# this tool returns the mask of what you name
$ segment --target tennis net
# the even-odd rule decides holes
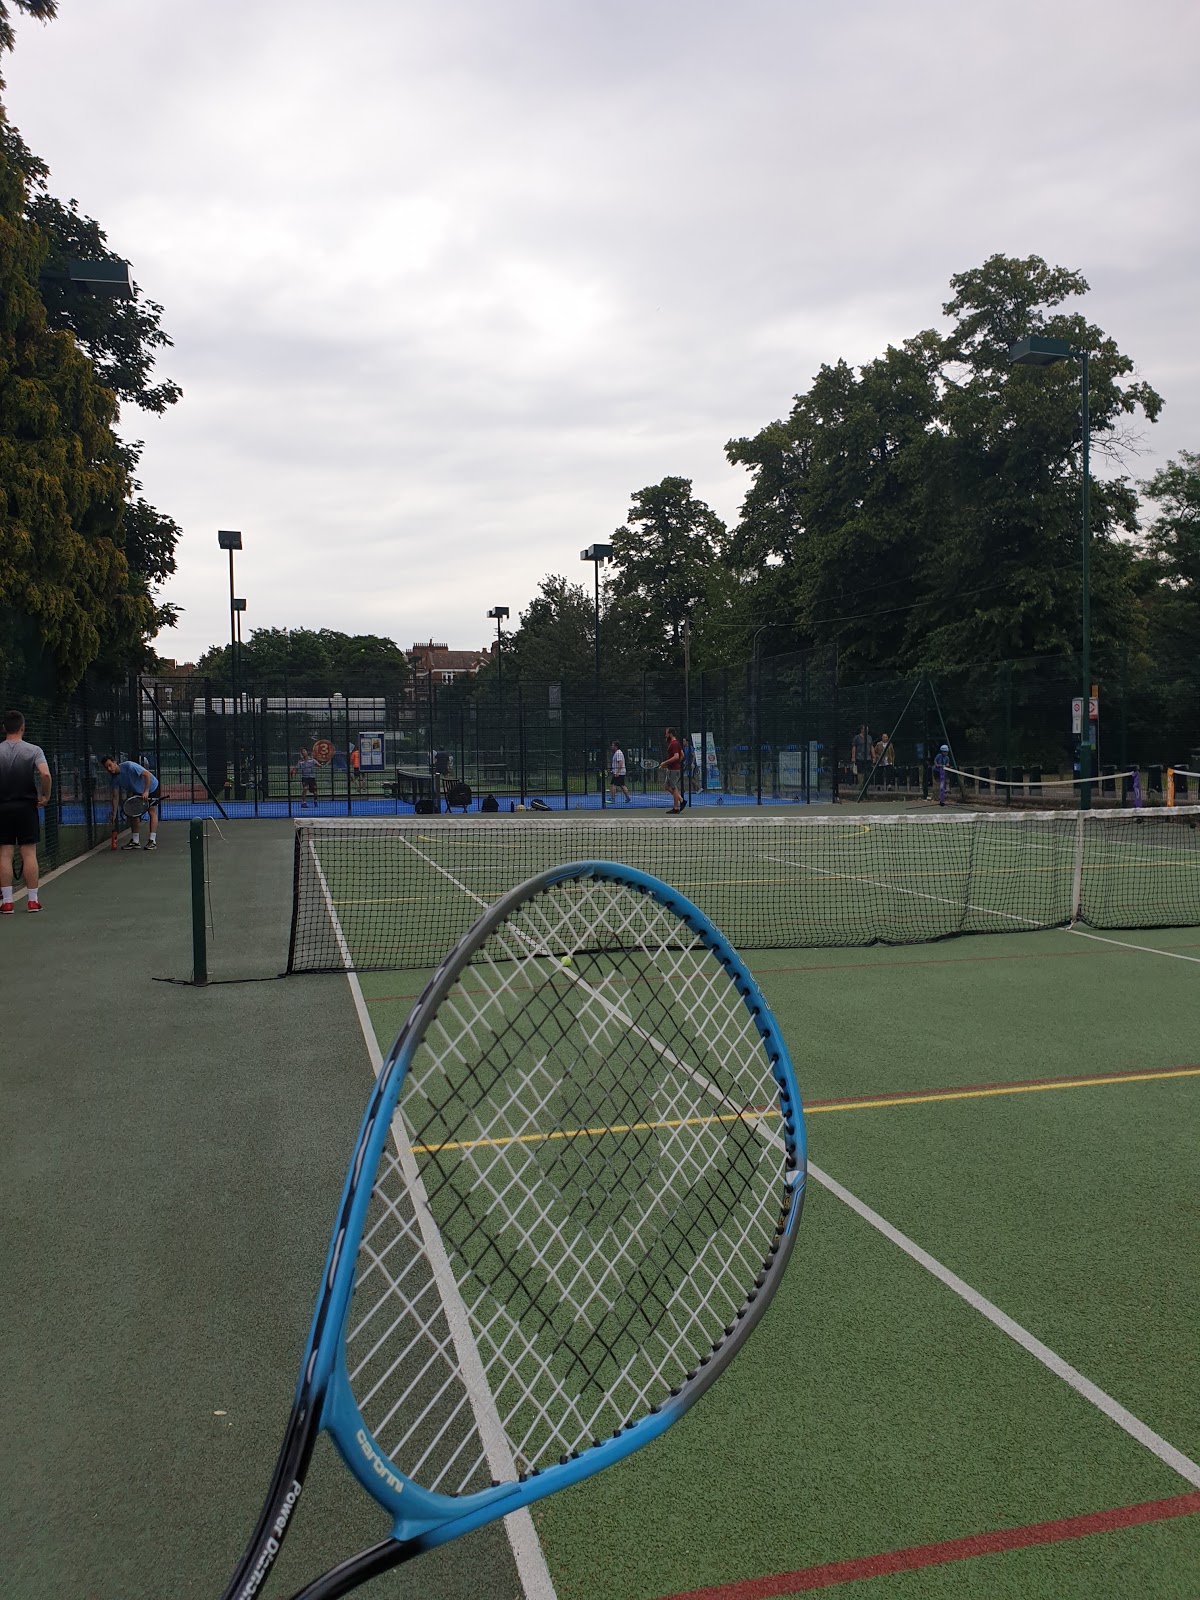
[[[582,859],[616,860],[662,878],[697,904],[742,949],[918,943],[966,933],[1033,930],[1081,921],[1098,929],[1200,925],[1200,807],[1141,811],[1113,810],[726,818],[577,819],[493,816],[377,819],[312,819],[298,822],[295,841],[293,910],[288,972],[393,970],[434,966],[493,900],[540,869]]]

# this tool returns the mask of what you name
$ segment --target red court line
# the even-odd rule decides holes
[[[859,1102],[879,1103],[894,1100],[909,1101],[913,1096],[964,1095],[989,1091],[1042,1085],[1078,1083],[1083,1078],[1089,1083],[1105,1079],[1127,1079],[1132,1073],[1153,1072],[1159,1077],[1173,1073],[1184,1074],[1195,1072],[1200,1063],[1188,1064],[1175,1064],[1168,1068],[1128,1067],[1109,1072],[1091,1072],[970,1084],[876,1092],[850,1096],[839,1095],[823,1099],[804,1099],[804,1107],[814,1110],[827,1105],[852,1105]]]
[[[1070,1540],[1200,1512],[1200,1490],[1183,1495],[1021,1527],[996,1531],[773,1575],[678,1593],[665,1600],[766,1600],[995,1553]]]
[[[915,959],[871,962],[848,961],[836,963],[797,965],[779,968],[753,967],[755,976],[828,971],[854,971],[896,967],[915,967],[931,965],[1053,960],[1081,958],[1098,953],[1088,949],[989,955]],[[409,993],[364,997],[368,1004],[385,1003],[418,998],[420,990]],[[1196,943],[1170,947],[1182,950],[1200,948]]]

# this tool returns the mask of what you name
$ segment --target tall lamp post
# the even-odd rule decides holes
[[[239,696],[245,698],[245,689],[242,629],[242,616],[246,609],[246,599],[238,597],[233,599],[232,605],[236,623],[236,646],[237,662],[236,673]],[[238,798],[244,798],[245,782],[245,766],[244,753],[240,744],[237,748],[237,763],[235,775],[235,793]],[[254,744],[253,721],[251,716],[250,741],[253,749]],[[244,732],[240,718],[238,726]],[[251,767],[254,764],[252,755]]]
[[[599,712],[600,788],[601,808],[607,808],[607,785],[604,780],[604,768],[608,762],[605,711],[601,672],[600,613],[599,576],[602,563],[612,558],[614,547],[610,544],[595,543],[580,552],[581,561],[594,563],[595,591],[595,690]]]
[[[241,783],[240,754],[238,738],[238,695],[237,626],[236,622],[237,608],[234,585],[234,551],[242,549],[242,533],[235,530],[218,530],[218,547],[229,552],[229,576],[231,643],[230,672],[233,703],[233,747],[235,798],[243,798]]]
[[[498,695],[500,718],[499,736],[500,740],[500,752],[505,768],[504,778],[507,783],[507,768],[505,750],[504,705],[502,666],[503,658],[502,621],[510,616],[510,607],[497,605],[489,609],[487,613],[488,618],[496,620],[497,630],[497,659]]]
[[[1067,340],[1045,336],[1028,336],[1009,347],[1009,363],[1040,367],[1052,365],[1065,360],[1078,360],[1081,365],[1082,507],[1081,517],[1082,529],[1082,634],[1081,657],[1082,679],[1082,708],[1079,751],[1080,775],[1080,808],[1085,809],[1091,806],[1091,750],[1090,700],[1091,696],[1090,647],[1090,442],[1089,403],[1089,355],[1087,351],[1073,349]]]

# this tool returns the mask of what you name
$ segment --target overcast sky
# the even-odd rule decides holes
[[[1200,7],[1195,0],[721,0],[60,0],[60,17],[46,27],[23,19],[5,70],[10,117],[52,170],[51,191],[100,221],[176,341],[160,368],[183,385],[184,399],[162,420],[126,410],[126,432],[145,439],[145,493],[185,529],[168,596],[185,614],[157,648],[185,660],[228,635],[228,579],[215,530],[244,530],[238,578],[250,626],[328,626],[473,647],[490,637],[489,606],[524,607],[547,571],[589,581],[578,551],[623,522],[633,490],[675,473],[732,521],[748,480],[724,461],[723,444],[784,414],[824,361],[863,362],[923,327],[940,324],[950,276],[1000,251],[1082,270],[1093,290],[1082,308],[1114,337],[1167,402],[1130,471],[1142,478],[1182,449],[1200,450],[1200,207]]]

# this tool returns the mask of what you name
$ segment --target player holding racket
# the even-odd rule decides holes
[[[113,756],[104,756],[100,763],[112,778],[112,820],[115,828],[121,808],[121,792],[126,792],[134,802],[140,798],[143,803],[142,809],[126,803],[125,812],[132,819],[132,837],[121,849],[134,850],[141,848],[140,835],[140,817],[148,812],[150,831],[146,850],[155,850],[158,818],[159,779],[148,769],[132,759],[120,762]]]

